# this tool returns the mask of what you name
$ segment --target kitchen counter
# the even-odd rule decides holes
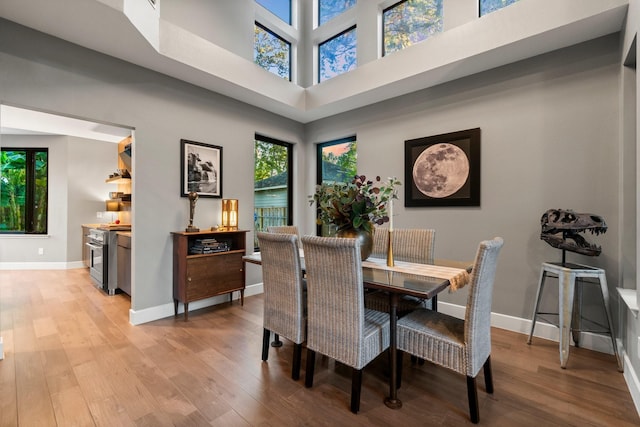
[[[125,224],[103,223],[96,223],[94,224],[82,224],[81,227],[91,228],[110,231],[131,231],[131,224]]]
[[[98,228],[102,230],[113,231],[131,231],[131,225],[129,224],[101,224]]]

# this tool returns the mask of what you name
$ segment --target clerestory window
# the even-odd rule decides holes
[[[519,0],[479,0],[479,17],[495,11],[501,9],[514,3]]]
[[[291,44],[270,30],[256,22],[254,30],[254,62],[264,69],[285,79],[291,81]]]
[[[382,18],[383,34],[383,56],[396,51],[401,50],[424,40],[433,35],[443,31],[443,11],[442,0],[403,0],[384,10]]]
[[[355,26],[320,44],[318,48],[318,81],[321,82],[354,69],[357,67],[356,30]]]
[[[291,25],[291,0],[254,0],[259,4],[276,16],[286,23]]]
[[[318,0],[318,26],[322,25],[356,5],[356,0]]]

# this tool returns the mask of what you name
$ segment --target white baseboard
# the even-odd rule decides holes
[[[156,306],[141,310],[137,310],[130,309],[129,313],[130,317],[130,323],[135,326],[168,317],[174,316],[174,303],[168,303],[158,306]],[[189,311],[192,311],[224,303],[229,301],[229,294],[218,296],[189,303]],[[247,286],[244,292],[244,296],[246,297],[263,293],[263,287],[262,283]],[[233,292],[233,300],[240,300],[240,292]],[[184,305],[179,303],[178,314],[184,314]]]
[[[73,261],[71,262],[0,262],[0,270],[62,270],[80,268],[84,267],[83,261]]]
[[[624,377],[637,411],[640,415],[640,382],[631,362],[625,351],[623,356],[624,366]]]
[[[531,325],[531,320],[502,314],[492,313],[491,324],[495,327],[523,334],[529,336]],[[580,347],[609,354],[614,354],[613,349],[613,344],[611,338],[607,335],[586,332],[582,332],[580,342]],[[534,333],[534,337],[559,342],[559,329],[555,326],[539,320],[538,319]],[[438,301],[438,311],[459,318],[463,319],[465,314],[465,307]]]

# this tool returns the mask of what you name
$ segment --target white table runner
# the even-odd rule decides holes
[[[432,277],[449,280],[450,284],[450,291],[455,291],[463,287],[470,282],[470,278],[469,274],[465,269],[427,264],[421,264],[399,261],[395,261],[393,267],[388,267],[385,260],[371,257],[362,262],[362,266],[375,269]]]

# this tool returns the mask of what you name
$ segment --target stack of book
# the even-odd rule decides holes
[[[219,252],[230,251],[230,246],[228,242],[219,242],[213,238],[205,238],[203,239],[196,239],[193,245],[189,249],[189,254],[206,254]]]

